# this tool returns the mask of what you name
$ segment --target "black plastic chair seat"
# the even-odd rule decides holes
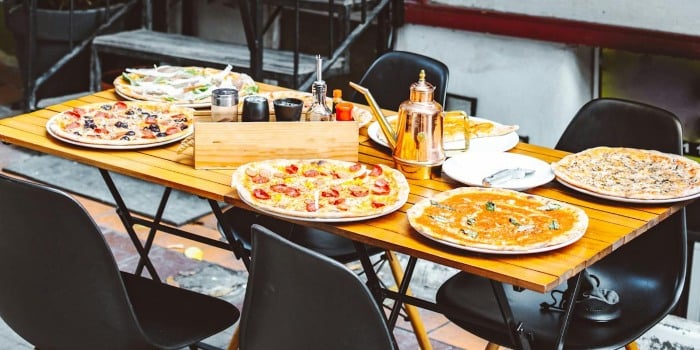
[[[177,349],[190,345],[192,339],[203,339],[222,331],[236,322],[240,316],[237,308],[228,302],[197,293],[133,275],[129,273],[122,272],[122,278],[138,321],[145,334],[154,342],[165,348],[172,348]],[[192,322],[198,322],[198,327],[192,327]],[[181,302],[188,299],[188,303]]]
[[[294,224],[283,220],[236,207],[232,207],[224,211],[224,220],[229,226],[235,238],[242,243],[246,251],[250,254],[251,244],[250,228],[254,223],[263,226],[293,242],[342,263],[347,263],[358,260],[359,256],[352,240],[321,230]],[[366,246],[369,256],[384,252],[378,247]]]

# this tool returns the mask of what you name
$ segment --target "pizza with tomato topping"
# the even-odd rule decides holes
[[[353,220],[380,216],[397,210],[407,201],[409,190],[409,186],[403,174],[392,168],[382,165],[366,165],[359,163],[325,159],[307,160],[295,160],[280,159],[248,163],[235,170],[232,181],[242,200],[254,207],[269,213],[296,218],[343,220]]]
[[[534,195],[511,190],[494,188],[464,187],[443,192],[431,198],[422,199],[406,212],[411,226],[424,236],[443,243],[468,250],[498,253],[521,253],[542,251],[561,247],[574,242],[584,235],[588,225],[588,217],[582,209],[565,203]]]
[[[56,115],[49,119],[46,126],[50,134],[67,142],[90,146],[111,146],[118,147],[159,145],[178,140],[190,135],[193,131],[193,109],[180,107],[162,103],[144,102],[119,102],[96,103],[74,108]]]

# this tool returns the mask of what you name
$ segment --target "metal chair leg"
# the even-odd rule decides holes
[[[415,306],[407,304],[404,305],[408,317],[419,345],[422,350],[432,350],[431,344],[418,310]],[[398,287],[403,279],[403,271],[397,257],[393,251],[386,251],[387,260],[391,269],[392,273]],[[407,290],[406,295],[411,295],[410,290]]]

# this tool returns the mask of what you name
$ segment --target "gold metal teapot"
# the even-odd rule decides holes
[[[389,143],[396,166],[409,179],[429,179],[433,168],[442,164],[446,158],[442,142],[443,126],[442,106],[433,100],[434,86],[425,81],[425,71],[421,70],[419,76],[419,80],[411,85],[409,100],[405,101],[399,106],[397,126],[396,130],[390,125],[368,89],[350,81],[350,86],[365,96],[373,114]]]

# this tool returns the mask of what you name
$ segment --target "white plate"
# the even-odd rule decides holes
[[[503,152],[511,149],[519,143],[519,137],[516,132],[512,132],[501,136],[496,136],[476,138],[471,138],[469,148],[465,153],[490,151]],[[373,141],[385,147],[390,147],[377,121],[373,121],[368,127],[368,135]],[[475,117],[468,117],[471,119],[479,121],[487,121],[486,119]],[[394,115],[386,118],[390,120],[397,117]]]
[[[556,178],[557,181],[566,187],[585,194],[599,198],[615,201],[628,203],[645,204],[659,204],[679,202],[694,199],[700,197],[700,192],[689,196],[663,199],[638,199],[613,196],[597,193],[586,189],[580,188],[561,179],[557,177]]]
[[[498,152],[467,152],[447,159],[442,166],[442,171],[451,178],[470,186],[482,186],[482,179],[500,170],[510,168],[523,168],[536,170],[534,173],[522,179],[513,179],[492,187],[495,187],[521,191],[548,183],[554,178],[554,174],[549,164],[541,160],[531,157],[519,154]]]
[[[54,122],[58,115],[53,117],[47,122],[46,127],[47,132],[53,137],[61,141],[71,144],[84,147],[97,149],[120,150],[131,150],[151,148],[169,144],[183,139],[189,136],[193,133],[194,128],[190,127],[187,133],[185,133],[173,139],[147,144],[121,145],[115,145],[93,144],[85,143],[70,139],[65,138],[53,132],[50,124]]]
[[[442,240],[435,238],[416,230],[421,235],[433,241],[456,248],[462,249],[463,250],[481,253],[511,255],[530,254],[544,252],[559,249],[574,243],[579,240],[583,236],[585,232],[583,232],[579,235],[573,237],[569,240],[558,244],[544,247],[535,248],[528,250],[515,251],[503,250],[494,250],[482,248],[468,246],[457,244],[453,242]]]

